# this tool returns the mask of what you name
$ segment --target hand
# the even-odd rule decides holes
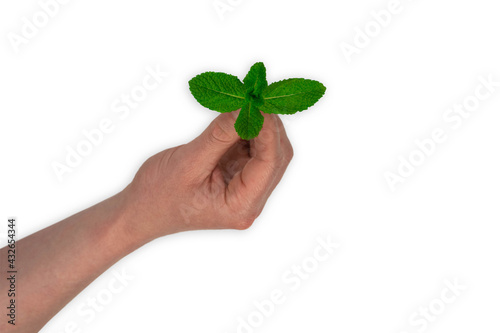
[[[250,141],[241,140],[234,129],[234,124],[238,111],[219,115],[201,135],[189,143],[163,151],[149,158],[140,168],[131,184],[122,193],[125,198],[128,219],[134,226],[134,232],[141,232],[149,240],[176,232],[201,229],[248,229],[261,212],[268,198],[281,179],[293,155],[293,150],[282,123],[277,115],[264,114],[264,125],[258,137]]]

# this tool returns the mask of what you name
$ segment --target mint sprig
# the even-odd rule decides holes
[[[295,78],[279,81],[268,85],[266,78],[266,68],[262,62],[257,62],[251,68],[242,82],[235,76],[219,72],[207,72],[197,75],[189,81],[189,88],[193,96],[200,104],[208,109],[224,113],[241,109],[235,124],[235,130],[242,139],[249,140],[257,137],[264,123],[264,118],[261,112],[273,114],[293,114],[307,109],[313,105],[324,95],[326,88],[322,83],[310,79]]]

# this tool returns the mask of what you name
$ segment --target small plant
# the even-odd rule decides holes
[[[223,113],[241,109],[235,124],[235,130],[243,140],[248,140],[257,137],[263,125],[264,118],[261,112],[272,114],[293,114],[307,109],[314,104],[324,95],[326,88],[321,82],[300,78],[293,78],[280,81],[268,85],[266,78],[266,68],[262,62],[257,62],[251,68],[242,82],[235,76],[220,72],[207,72],[197,75],[189,81],[189,88],[195,99],[203,106],[209,109]]]

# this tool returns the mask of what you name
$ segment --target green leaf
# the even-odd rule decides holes
[[[264,122],[264,118],[256,105],[252,103],[246,103],[242,108],[235,123],[235,130],[243,140],[250,140],[256,137],[259,133],[262,128]]]
[[[243,83],[235,76],[218,72],[206,72],[196,76],[189,81],[189,88],[192,94],[199,103],[205,107],[218,112],[229,112],[234,111],[242,107],[245,102],[245,91]]]
[[[253,102],[257,106],[262,105],[263,101],[262,97],[262,93],[268,84],[266,78],[266,68],[262,62],[256,62],[250,69],[243,81],[246,93],[245,97],[247,102]]]
[[[263,93],[264,103],[260,108],[262,112],[278,114],[291,114],[305,110],[316,103],[324,94],[326,90],[326,87],[318,81],[298,78],[294,78],[273,83],[266,88]]]
[[[264,122],[264,118],[261,112],[277,114],[291,114],[305,110],[316,103],[325,93],[326,87],[318,81],[298,78],[284,80],[268,85],[266,78],[266,68],[262,62],[257,62],[251,68],[242,82],[235,76],[218,72],[205,72],[195,77],[189,81],[190,91],[198,102],[209,109],[221,112],[230,112],[242,108],[235,124],[235,128],[240,137],[245,140],[256,138],[261,130]]]

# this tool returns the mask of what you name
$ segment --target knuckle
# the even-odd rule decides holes
[[[294,151],[292,147],[290,145],[288,149],[287,148],[286,158],[289,163],[293,158],[294,156]]]
[[[237,215],[238,217],[234,220],[232,227],[237,230],[245,230],[249,228],[253,225],[254,222],[260,214],[261,213],[253,209],[241,209]]]
[[[231,142],[232,138],[232,134],[227,126],[224,125],[219,122],[216,122],[213,126],[213,128],[209,137],[209,140],[213,142],[214,143],[227,143]]]
[[[269,170],[271,175],[278,173],[282,167],[285,163],[285,157],[282,155],[270,163],[269,164]]]
[[[260,214],[258,211],[254,210],[247,210],[247,211],[243,213],[239,220],[238,227],[239,230],[245,230],[251,227],[254,222],[258,217]]]
[[[274,134],[273,129],[269,128],[262,128],[262,130],[260,132],[258,137],[263,147],[265,147],[273,141],[275,133]]]
[[[246,217],[240,218],[240,219],[235,227],[238,230],[246,230],[250,228],[254,222],[256,218],[257,217],[248,216]]]

